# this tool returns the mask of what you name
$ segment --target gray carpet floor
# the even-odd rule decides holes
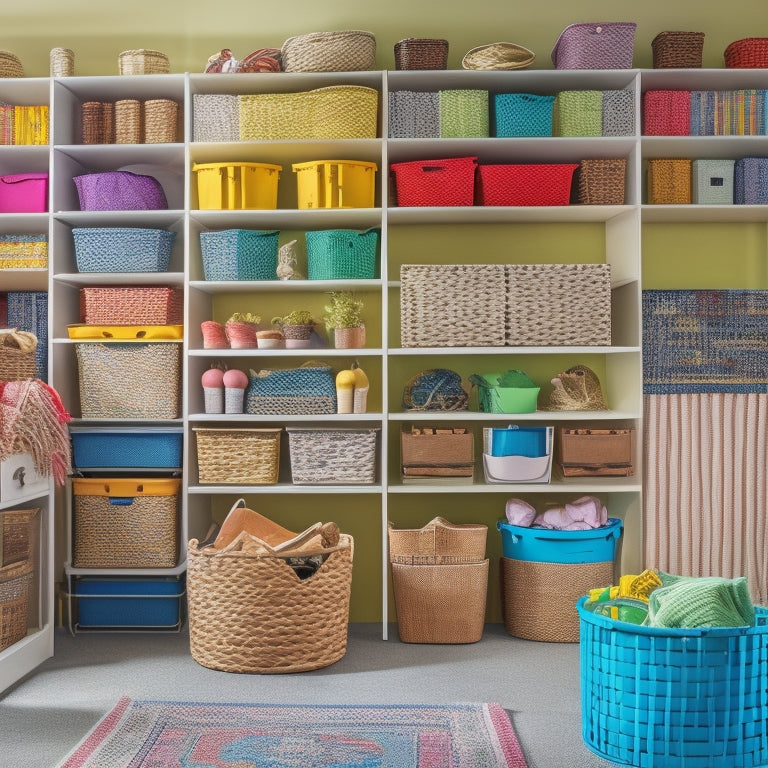
[[[123,694],[138,699],[214,702],[293,703],[401,703],[498,702],[508,711],[530,768],[605,768],[616,765],[591,753],[582,742],[579,691],[579,644],[541,643],[511,638],[501,624],[488,624],[479,643],[464,645],[429,645],[400,643],[395,625],[384,642],[379,624],[352,624],[346,654],[339,662],[321,670],[287,675],[255,675],[221,672],[203,668],[191,658],[187,632],[164,634],[121,634],[81,633],[73,637],[65,630],[57,630],[54,656],[0,698],[0,765],[4,768],[55,768]]]

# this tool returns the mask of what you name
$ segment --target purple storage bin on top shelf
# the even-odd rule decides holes
[[[600,22],[571,24],[562,31],[551,53],[552,61],[556,69],[628,69],[632,67],[636,24],[632,22]]]

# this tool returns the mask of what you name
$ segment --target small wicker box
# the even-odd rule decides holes
[[[692,203],[697,204],[734,204],[734,169],[735,161],[728,159],[698,159],[692,161]]]
[[[110,144],[115,142],[115,106],[113,102],[89,101],[81,103],[81,136],[83,144]]]
[[[313,484],[373,484],[376,478],[377,428],[311,428],[287,427],[289,442],[292,481],[294,485]]]
[[[657,158],[648,161],[647,184],[647,198],[648,204],[690,204],[692,200],[691,183],[692,161],[686,158]]]
[[[176,100],[159,98],[145,100],[142,105],[143,113],[142,118],[142,141],[147,144],[164,143],[173,143],[178,141],[178,128],[180,105]]]
[[[603,132],[603,92],[595,90],[568,90],[558,92],[554,102],[553,123],[554,135],[564,137],[586,137],[601,136]]]
[[[704,32],[668,31],[662,31],[651,42],[653,58],[653,68],[701,68],[704,37]]]
[[[397,529],[389,522],[388,529],[389,557],[391,563],[414,565],[452,565],[468,563],[481,563],[486,557],[487,525],[470,523],[456,524],[438,516],[419,529]]]
[[[472,477],[474,473],[474,435],[466,428],[415,427],[410,430],[402,430],[401,435],[401,462],[402,474],[407,477],[431,477],[435,476]]]
[[[625,182],[627,162],[626,158],[597,158],[582,160],[579,165],[578,178],[578,202],[587,205],[623,205],[625,201]]]
[[[279,478],[280,446],[281,428],[244,428],[240,429],[195,427],[198,464],[198,477],[201,484],[210,483],[248,485],[277,483]]]
[[[396,70],[443,70],[447,68],[447,60],[449,48],[449,42],[444,39],[420,38],[405,38],[394,44],[394,54]]]
[[[13,509],[0,512],[0,568],[29,561],[34,562],[38,536],[39,516],[39,508],[31,509]]]

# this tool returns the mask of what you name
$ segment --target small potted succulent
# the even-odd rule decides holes
[[[294,310],[281,317],[279,316],[272,318],[272,325],[279,329],[282,333],[285,339],[285,348],[310,348],[312,335],[316,322],[312,316],[311,312],[303,310]]]
[[[260,316],[247,312],[235,312],[227,321],[225,325],[225,332],[231,348],[253,348],[257,347],[256,331],[261,320]]]
[[[334,330],[334,348],[361,348],[366,344],[365,327],[361,313],[364,305],[363,301],[352,293],[347,291],[331,292],[329,302],[325,305],[323,318],[327,328]]]

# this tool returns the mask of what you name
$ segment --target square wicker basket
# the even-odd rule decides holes
[[[209,483],[251,485],[276,484],[279,478],[281,428],[245,428],[239,429],[194,427],[196,438],[199,482],[204,485]]]
[[[294,485],[310,484],[373,484],[376,478],[377,428],[309,428],[287,427],[289,442],[292,481]]]

